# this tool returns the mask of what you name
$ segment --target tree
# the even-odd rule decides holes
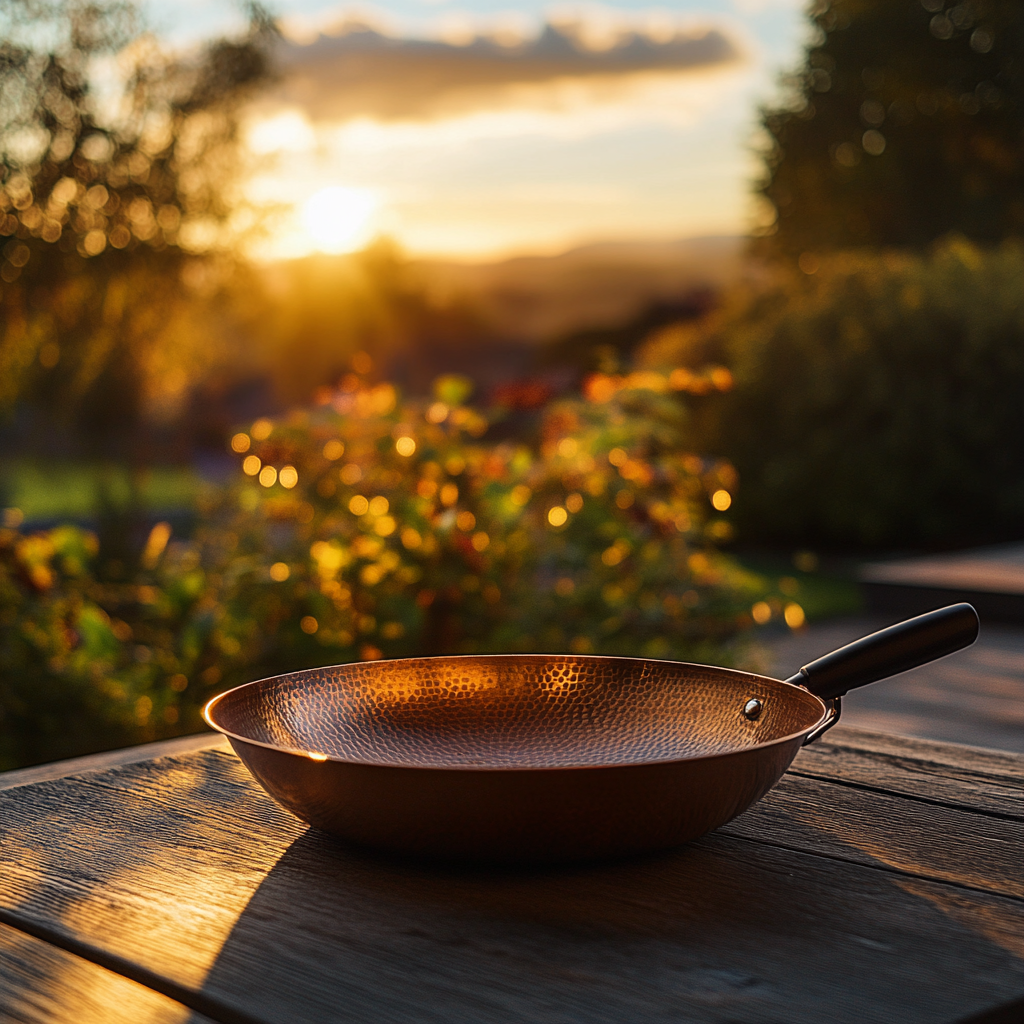
[[[277,29],[261,6],[250,4],[248,29],[240,39],[217,39],[192,56],[167,56],[143,30],[133,0],[0,0],[0,237],[0,372],[0,408],[9,411],[24,398],[81,419],[100,429],[122,431],[138,419],[148,382],[168,373],[169,332],[181,322],[173,309],[188,262],[216,249],[228,230],[238,229],[237,183],[240,105],[271,77],[270,46]]]
[[[764,250],[793,258],[807,252],[805,269],[815,267],[815,251],[863,245],[921,246],[954,231],[984,245],[1024,235],[1024,7],[1019,0],[963,0],[953,5],[944,0],[818,0],[808,13],[815,32],[801,68],[786,80],[787,101],[761,113],[769,144],[764,153],[764,175],[756,190],[768,202],[774,222],[765,234]]]

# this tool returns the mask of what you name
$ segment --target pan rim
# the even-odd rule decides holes
[[[498,773],[570,771],[616,769],[689,763],[757,751],[792,742],[809,734],[824,722],[829,712],[824,701],[804,687],[768,676],[720,666],[663,659],[622,657],[611,655],[581,655],[561,652],[549,653],[530,652],[521,654],[480,654],[446,655],[376,660],[392,664],[434,661],[453,661],[485,658],[493,660],[521,658],[584,658],[591,660],[639,663],[705,669],[754,681],[765,681],[799,691],[820,705],[821,713],[816,721],[804,729],[776,738],[747,746],[690,757],[673,757],[610,763],[589,764],[501,766],[463,764],[435,765],[395,761],[387,762],[355,758],[343,758],[295,747],[285,746],[255,739],[234,732],[216,723],[213,717],[214,707],[224,699],[242,690],[275,680],[285,679],[305,673],[371,664],[363,661],[321,666],[260,678],[231,688],[211,698],[202,709],[202,718],[213,730],[233,740],[272,751],[297,756],[316,764],[327,763],[378,768],[426,771],[488,772]]]

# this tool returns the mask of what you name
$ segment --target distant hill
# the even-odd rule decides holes
[[[740,276],[745,239],[739,236],[713,236],[674,241],[603,242],[578,247],[556,256],[525,256],[485,264],[437,260],[413,260],[408,267],[434,301],[442,306],[458,301],[470,304],[497,335],[521,342],[539,342],[580,330],[617,324],[630,320],[652,304],[673,302],[693,291],[723,287]]]

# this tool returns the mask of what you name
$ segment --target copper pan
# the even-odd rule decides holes
[[[972,606],[959,603],[887,628],[811,663],[787,681],[722,668],[666,661],[571,655],[493,655],[378,661],[307,670],[248,683],[215,697],[203,710],[207,723],[226,735],[240,758],[273,799],[308,823],[363,847],[426,859],[490,863],[553,863],[616,857],[677,846],[718,827],[760,799],[780,778],[801,746],[815,739],[839,719],[841,696],[848,690],[933,660],[973,643],[980,624]]]

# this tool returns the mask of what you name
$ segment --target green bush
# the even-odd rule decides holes
[[[988,253],[961,241],[948,241],[928,255],[853,252],[824,257],[807,266],[813,274],[780,271],[767,285],[736,299],[698,329],[663,336],[650,344],[644,358],[657,366],[717,359],[732,369],[735,388],[695,410],[688,443],[724,455],[736,465],[742,484],[735,507],[737,525],[744,539],[840,545],[956,545],[1020,536],[1024,517],[1024,251],[1010,246]]]
[[[487,440],[488,420],[465,403],[467,384],[456,378],[441,381],[434,401],[401,403],[391,384],[367,385],[353,375],[321,405],[274,422],[261,420],[231,440],[244,470],[233,488],[206,501],[194,536],[177,541],[166,524],[156,524],[127,582],[110,582],[92,535],[70,527],[28,536],[8,528],[0,536],[0,768],[196,729],[203,701],[227,685],[302,667],[373,658],[461,652],[568,651],[708,660],[722,657],[738,630],[752,622],[748,611],[763,582],[726,561],[712,546],[727,528],[711,511],[708,495],[733,486],[733,469],[683,450],[684,410],[669,394],[635,381],[549,408],[538,447]]]

